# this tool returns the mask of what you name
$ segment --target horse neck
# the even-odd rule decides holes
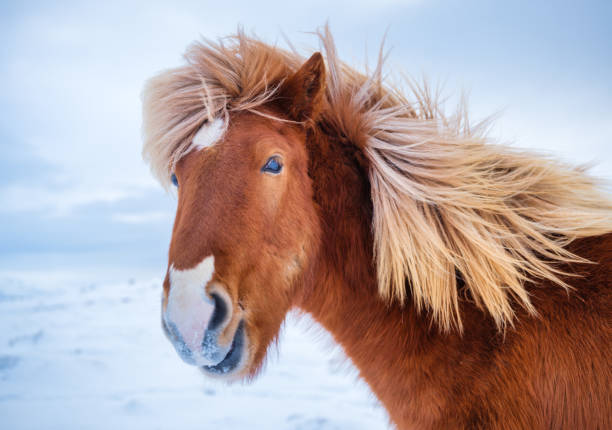
[[[321,246],[312,274],[297,297],[296,305],[309,314],[332,334],[359,370],[360,374],[388,410],[394,422],[402,427],[416,425],[420,428],[436,427],[443,412],[449,410],[449,384],[453,377],[453,359],[462,360],[458,356],[460,337],[455,335],[441,335],[425,315],[416,312],[411,302],[402,307],[396,304],[387,304],[378,296],[373,254],[373,244],[371,230],[372,208],[366,174],[354,148],[318,136],[317,150],[311,151],[311,175],[313,179],[314,193],[321,220]]]

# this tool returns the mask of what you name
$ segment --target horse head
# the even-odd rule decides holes
[[[225,117],[206,121],[194,136],[191,149],[175,164],[171,180],[177,188],[178,203],[169,252],[169,261],[163,287],[162,310],[162,327],[183,360],[199,367],[207,374],[235,379],[254,374],[262,364],[268,346],[276,336],[291,305],[296,286],[301,284],[317,249],[319,229],[308,165],[306,134],[321,101],[325,71],[322,57],[318,52],[288,79],[280,84],[275,102],[253,112],[227,113]]]

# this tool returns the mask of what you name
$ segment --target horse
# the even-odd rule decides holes
[[[410,81],[405,91],[383,79],[383,54],[374,70],[362,72],[340,61],[329,29],[318,31],[322,48],[307,59],[295,50],[271,45],[240,31],[224,39],[197,41],[186,50],[183,66],[163,71],[146,82],[143,92],[143,156],[165,189],[176,187],[177,203],[161,303],[162,328],[181,358],[210,377],[230,381],[254,379],[290,310],[305,312],[330,332],[388,412],[391,423],[399,429],[612,429],[612,233],[612,203],[601,180],[591,177],[585,169],[495,142],[488,136],[486,124],[470,124],[464,106],[449,115],[427,85]]]

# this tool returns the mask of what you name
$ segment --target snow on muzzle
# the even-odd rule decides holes
[[[212,277],[214,270],[214,256],[209,256],[192,269],[180,270],[176,269],[171,265],[169,271],[169,291],[166,307],[163,313],[163,322],[169,338],[182,359],[189,364],[200,366],[212,366],[221,362],[227,355],[232,344],[224,346],[218,344],[218,337],[232,310],[228,307],[229,297],[222,297],[220,292],[213,293],[211,298],[206,293],[206,287]]]

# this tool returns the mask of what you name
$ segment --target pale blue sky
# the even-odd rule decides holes
[[[214,38],[232,33],[239,24],[268,41],[282,43],[282,32],[306,54],[317,48],[317,40],[310,32],[329,20],[341,57],[359,67],[368,57],[372,60],[386,31],[386,45],[390,50],[387,71],[392,75],[403,72],[444,82],[447,95],[468,89],[475,119],[502,110],[494,135],[523,147],[557,155],[574,163],[598,161],[594,173],[612,178],[612,3],[605,1],[488,1],[362,0],[333,2],[197,1],[189,2],[18,2],[0,5],[0,214],[0,269],[81,266],[152,268],[163,271],[175,203],[152,179],[140,156],[140,93],[144,80],[162,68],[179,65],[184,47],[201,36]]]

